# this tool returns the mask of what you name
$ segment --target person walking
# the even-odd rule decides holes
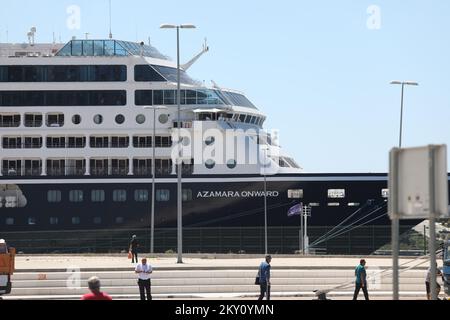
[[[138,251],[139,243],[136,235],[133,235],[129,245],[129,251],[131,252],[132,256],[132,263],[138,263]]]
[[[357,300],[360,291],[362,288],[365,298],[365,300],[369,300],[369,297],[367,287],[367,277],[365,268],[366,262],[364,259],[360,259],[360,264],[356,267],[355,272],[356,279],[355,282],[355,290],[353,300]]]
[[[140,299],[142,300],[146,300],[145,292],[147,295],[147,300],[152,300],[151,291],[151,279],[152,269],[151,265],[147,264],[147,259],[143,257],[142,262],[142,263],[137,265],[135,271],[136,274],[138,274],[138,282],[140,293]]]
[[[264,261],[260,264],[258,273],[260,286],[260,295],[258,299],[259,300],[263,300],[263,299],[265,295],[267,300],[270,300],[270,291],[271,287],[270,276],[271,265],[270,265],[272,258],[270,255],[267,255]]]
[[[106,300],[104,301],[112,300],[112,297],[110,296],[106,293],[100,291],[101,284],[99,278],[95,276],[88,279],[88,286],[91,292],[82,296],[81,300]]]
[[[439,295],[441,288],[440,284],[438,283],[436,278],[443,275],[442,274],[442,273],[438,267],[437,262],[436,265],[436,273],[435,277],[432,277],[431,271],[431,267],[429,268],[428,268],[426,276],[425,284],[426,286],[427,300],[431,300],[431,281],[436,281],[436,287],[437,295]],[[433,280],[431,279],[434,278]]]

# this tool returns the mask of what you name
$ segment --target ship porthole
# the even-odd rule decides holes
[[[98,114],[94,116],[94,123],[99,125],[100,124],[103,122],[103,116],[99,114]]]
[[[235,169],[237,165],[237,161],[233,159],[231,161],[230,159],[227,163],[227,167],[230,169]]]
[[[140,114],[136,116],[136,122],[139,124],[144,124],[146,120],[146,119],[145,115],[141,114]]]
[[[212,169],[214,168],[216,164],[214,160],[210,159],[206,161],[205,164],[206,168],[208,169]]]
[[[169,118],[169,116],[167,114],[163,114],[159,116],[159,122],[162,124],[166,124],[168,122]]]
[[[205,144],[208,146],[212,145],[213,143],[214,145],[215,139],[214,137],[209,137],[205,140]]]
[[[120,114],[116,116],[115,119],[116,123],[120,125],[124,123],[125,121],[125,117],[121,114]]]
[[[78,115],[74,115],[72,118],[72,120],[73,124],[78,125],[81,123],[81,116],[77,114]]]

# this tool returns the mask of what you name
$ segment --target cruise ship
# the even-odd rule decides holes
[[[183,227],[188,228],[263,228],[266,215],[269,227],[299,227],[300,219],[288,216],[289,209],[300,203],[310,214],[307,221],[309,227],[364,226],[388,226],[390,222],[387,213],[387,174],[307,174],[279,144],[278,133],[264,130],[266,115],[241,92],[221,87],[214,83],[210,87],[191,78],[187,72],[200,55],[180,68],[180,116],[178,116],[177,85],[177,64],[149,44],[115,40],[72,40],[65,44],[49,43],[0,44],[0,232],[55,232],[148,229],[151,223],[150,207],[153,200],[155,205],[155,224],[156,229],[173,228],[177,226],[177,165],[182,162]],[[155,194],[152,200],[152,183],[155,183]],[[201,53],[209,51],[205,45]]]

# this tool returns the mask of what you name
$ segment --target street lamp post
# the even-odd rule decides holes
[[[403,120],[403,116],[404,96],[404,91],[405,85],[409,85],[416,86],[420,85],[416,82],[412,81],[398,81],[394,80],[396,81],[391,81],[391,83],[389,84],[396,85],[400,85],[402,86],[401,93],[401,105],[400,124],[399,143],[399,148],[403,147],[402,146],[402,138]]]
[[[177,174],[177,234],[178,244],[177,263],[183,263],[182,256],[183,241],[182,236],[182,164],[180,140],[181,128],[182,123],[181,120],[181,95],[180,72],[180,62],[179,29],[195,29],[197,26],[190,24],[175,25],[169,24],[164,24],[159,27],[162,29],[177,29],[177,105],[178,109],[177,114],[178,119],[177,123],[177,127],[179,132],[178,139],[178,150],[177,155],[178,159]]]
[[[161,106],[147,106],[143,108],[146,110],[153,109],[153,119],[152,142],[152,161],[151,165],[152,169],[151,168],[152,182],[151,207],[151,228],[150,253],[154,254],[154,233],[155,225],[154,221],[155,217],[155,174],[156,176],[155,167],[155,153],[156,131],[156,109],[167,109],[167,107]]]

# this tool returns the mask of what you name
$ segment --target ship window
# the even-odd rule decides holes
[[[35,217],[29,217],[28,220],[28,225],[36,225],[37,221]]]
[[[27,176],[37,176],[41,175],[42,169],[42,160],[25,160],[24,174]]]
[[[389,196],[389,189],[382,189],[382,192],[381,193],[383,198],[388,198]]]
[[[288,198],[291,199],[299,199],[303,198],[303,189],[291,189],[293,190],[288,190]]]
[[[85,148],[86,144],[86,137],[68,137],[68,141],[67,148]]]
[[[94,202],[104,202],[105,200],[105,191],[103,190],[92,190],[91,193],[91,201]]]
[[[235,169],[237,165],[237,161],[233,159],[231,161],[230,159],[227,163],[227,167],[230,169]]]
[[[109,137],[105,136],[91,136],[90,139],[90,147],[93,148],[108,148],[109,146]]]
[[[47,114],[46,119],[47,117],[47,119],[46,123],[47,127],[63,127],[64,125],[64,114],[59,113],[57,114]]]
[[[212,169],[214,168],[216,164],[214,160],[210,159],[205,162],[205,167],[208,169]]]
[[[329,189],[328,192],[328,198],[333,199],[345,198],[345,189]]]
[[[116,116],[115,119],[116,123],[120,125],[124,123],[125,122],[125,118],[124,115],[120,114]]]
[[[288,163],[287,162],[286,160],[285,162],[285,158],[281,157],[279,159],[279,166],[283,168],[288,168],[290,167]]]
[[[141,114],[140,114],[136,116],[136,122],[139,124],[144,124],[146,120],[146,119],[145,115]]]
[[[113,201],[116,202],[126,202],[127,198],[127,194],[126,190],[114,190],[113,193]]]
[[[5,222],[7,226],[8,225],[14,225],[14,218],[6,218]]]
[[[103,122],[103,116],[98,114],[96,115],[95,115],[93,119],[94,119],[94,123],[99,125],[100,124]]]
[[[182,198],[184,202],[192,201],[193,199],[193,193],[191,189],[183,189],[182,194]]]
[[[319,207],[320,205],[320,203],[309,203],[309,206],[312,207]]]
[[[7,176],[16,176],[21,175],[22,161],[20,160],[3,160],[2,169],[2,175]]]
[[[47,193],[47,199],[49,203],[57,203],[61,202],[61,191],[57,190],[49,190]]]
[[[156,190],[156,201],[161,202],[166,202],[170,201],[170,190],[162,189],[158,190]]]
[[[65,148],[66,144],[66,138],[64,137],[47,137],[46,141],[47,147],[48,148]]]
[[[3,137],[2,141],[2,145],[4,149],[21,149],[22,147],[22,138],[20,137]]]
[[[176,95],[174,90],[164,90],[164,105],[175,105],[176,103]]]
[[[348,206],[351,207],[356,207],[360,206],[360,203],[348,203]]]
[[[150,136],[134,136],[133,139],[133,147],[136,148],[151,148],[152,146],[152,137]]]
[[[128,148],[129,146],[129,137],[127,136],[114,136],[112,137],[111,138],[111,148]]]
[[[156,70],[149,65],[135,65],[134,72],[135,70],[135,81],[139,81],[160,82],[164,82],[167,80],[159,74]]]
[[[81,221],[80,217],[72,217],[72,224],[74,225],[78,225],[82,222]]]
[[[147,202],[149,198],[149,194],[148,190],[135,190],[135,201],[138,202]]]
[[[213,136],[209,137],[205,140],[205,144],[208,146],[212,145],[212,143],[213,145],[215,141],[215,137],[211,137]]]
[[[50,217],[49,221],[51,225],[57,225],[59,223],[59,219],[56,217]]]
[[[0,106],[53,106],[61,107],[62,106],[105,106],[126,105],[126,90],[92,91],[85,90],[83,91],[0,91]]]
[[[165,124],[167,123],[169,119],[169,115],[165,114],[163,114],[159,116],[159,119],[158,119],[161,124]]]
[[[19,127],[21,122],[19,114],[10,115],[0,114],[0,127]]]
[[[29,149],[38,149],[42,147],[43,141],[42,137],[25,137],[25,139],[24,148]]]
[[[32,114],[29,113],[25,114],[25,127],[41,127],[43,122],[43,118],[42,114]]]
[[[124,219],[123,217],[116,217],[115,221],[117,225],[118,224],[123,224],[125,220]]]
[[[111,174],[114,175],[118,175],[123,176],[128,175],[129,171],[129,159],[111,159]]]
[[[336,202],[335,202],[328,203],[328,206],[331,207],[336,207],[340,206],[340,203]]]
[[[76,125],[79,125],[81,122],[81,116],[79,115],[74,115],[72,118],[72,123]]]
[[[83,202],[83,191],[81,190],[71,190],[69,193],[69,198],[70,202]]]
[[[47,165],[46,167],[47,171],[47,175],[52,176],[64,176],[66,167],[65,164],[65,159],[47,159]]]
[[[93,219],[93,223],[97,225],[102,223],[102,218],[100,217],[94,217]]]

